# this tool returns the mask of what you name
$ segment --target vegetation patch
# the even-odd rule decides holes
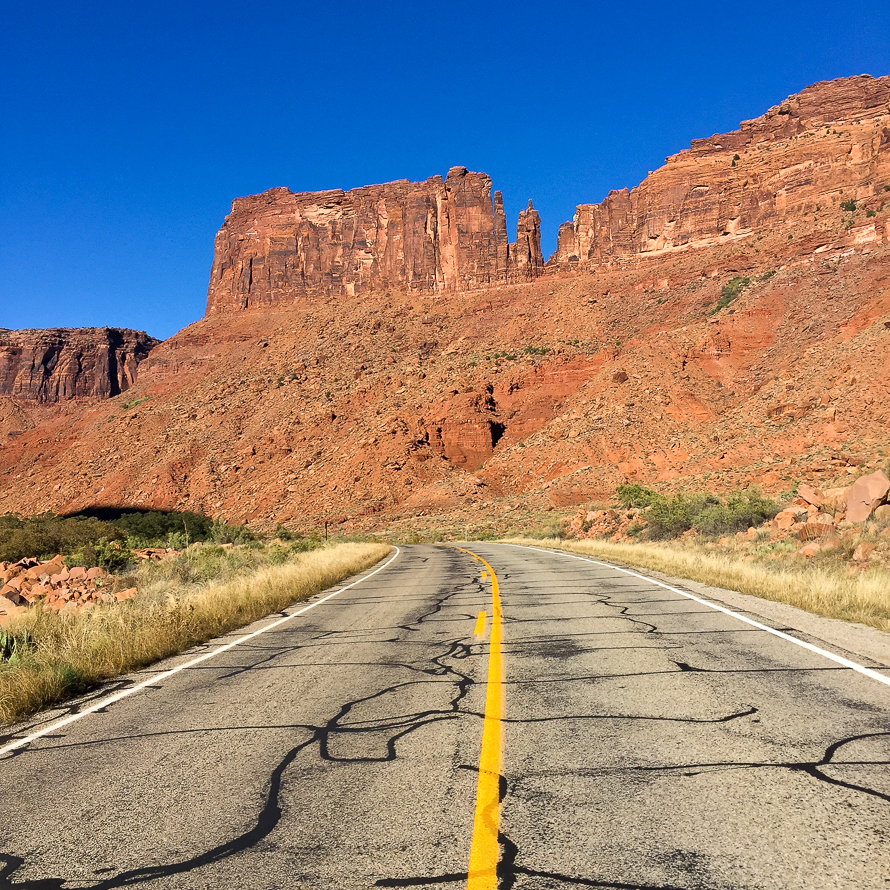
[[[120,403],[120,407],[124,410],[128,410],[139,405],[144,403],[150,400],[150,396],[145,396],[132,400],[128,401],[124,401]]]
[[[750,277],[736,276],[721,288],[721,296],[707,314],[711,315],[715,314],[733,302],[751,282]]]
[[[671,498],[634,483],[620,486],[616,491],[619,502],[626,507],[646,509],[645,518],[647,522],[644,536],[653,539],[665,539],[680,536],[693,528],[706,535],[719,535],[732,533],[761,525],[779,512],[779,507],[773,500],[763,497],[758,489],[753,487],[743,491],[735,491],[722,498],[710,493],[679,493]]]
[[[217,546],[192,547],[174,558],[155,563],[144,563],[135,574],[121,580],[139,587],[139,596],[126,601],[72,614],[58,614],[35,608],[13,615],[0,637],[0,721],[8,724],[99,683],[180,652],[304,600],[381,560],[391,549],[387,544],[347,544],[305,551],[278,544],[232,548]]]
[[[50,558],[57,554],[65,555],[67,565],[100,566],[109,570],[116,570],[124,565],[127,552],[135,548],[166,547],[181,549],[195,542],[245,544],[256,540],[255,535],[243,526],[234,526],[197,513],[100,509],[93,512],[64,517],[48,514],[25,518],[9,515],[0,516],[0,562],[15,562],[25,557]]]

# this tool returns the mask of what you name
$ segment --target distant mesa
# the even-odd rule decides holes
[[[857,475],[885,470],[890,408],[885,383],[890,375],[890,79],[863,76],[813,85],[730,133],[695,141],[634,188],[613,191],[599,203],[582,203],[560,230],[556,254],[543,263],[540,218],[531,203],[519,214],[515,240],[508,241],[503,199],[487,175],[456,166],[444,177],[298,195],[283,187],[236,200],[217,237],[205,317],[160,344],[143,333],[113,329],[0,331],[0,512],[79,512],[88,507],[187,510],[263,525],[294,523],[304,531],[332,522],[362,532],[405,521],[404,529],[488,528],[535,523],[561,509],[613,497],[616,485],[631,481],[670,492],[689,486],[724,492],[756,484],[769,493],[797,488],[799,502],[767,531],[797,536],[806,558],[842,532],[840,499]],[[883,522],[890,513],[885,479],[865,476],[849,505]],[[636,517],[585,510],[576,518],[579,531],[630,528]],[[890,545],[876,543],[852,562],[890,561]]]
[[[107,327],[96,328],[29,330],[0,330],[0,395],[7,395],[19,400],[49,403],[80,399],[113,397],[130,388],[136,380],[139,365],[160,341],[142,332]]]
[[[876,131],[849,133],[842,124],[887,113],[890,102],[890,76],[878,78],[866,75],[813,84],[733,132],[692,141],[692,147],[666,159],[666,164],[633,189],[614,190],[599,204],[579,204],[573,219],[559,227],[557,252],[548,260],[548,269],[590,269],[638,256],[651,256],[692,247],[701,247],[743,239],[764,228],[811,215],[826,203],[826,195],[845,193],[860,198],[873,196],[886,174],[890,131],[886,126]],[[785,152],[772,152],[779,142],[787,149],[789,139],[803,142],[794,163],[787,163]]]
[[[885,173],[890,128],[851,135],[842,124],[886,113],[890,99],[890,78],[864,75],[811,85],[733,132],[696,140],[633,189],[614,190],[599,204],[579,204],[572,220],[560,225],[557,249],[545,266],[541,252],[540,217],[531,204],[519,214],[516,242],[509,244],[501,192],[493,192],[490,176],[458,166],[420,183],[404,180],[354,189],[296,193],[282,187],[237,200],[216,237],[206,314],[290,304],[304,299],[349,297],[394,289],[404,293],[433,294],[482,289],[497,285],[531,281],[546,273],[589,271],[618,262],[744,239],[759,231],[817,212],[827,195],[843,192],[859,198],[871,196]],[[787,164],[786,150],[796,140],[805,140],[803,157]],[[874,240],[883,241],[888,233],[876,232]]]
[[[296,193],[278,187],[254,196],[237,199],[216,238],[206,314],[291,303],[299,299],[355,296],[391,288],[410,293],[443,293],[488,287],[501,283],[532,280],[543,272],[539,216],[531,204],[519,214],[517,242],[509,244],[501,192],[492,193],[490,176],[453,166],[443,181],[440,175],[418,183],[403,180],[344,191]]]

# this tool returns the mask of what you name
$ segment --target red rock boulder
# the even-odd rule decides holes
[[[862,522],[868,519],[874,510],[883,503],[890,489],[890,480],[881,470],[861,477],[847,489],[846,498],[846,518],[852,522]]]

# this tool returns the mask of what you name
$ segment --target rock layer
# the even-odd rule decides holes
[[[611,191],[601,204],[579,204],[572,221],[560,226],[557,250],[548,266],[562,270],[594,267],[637,255],[654,255],[692,246],[697,247],[745,238],[767,227],[774,231],[830,208],[836,213],[841,202],[877,198],[890,181],[890,77],[874,78],[866,75],[815,84],[730,133],[693,141],[690,148],[666,159],[665,166],[650,174],[637,188]],[[888,242],[887,226],[864,226],[860,241]]]
[[[23,400],[48,403],[79,399],[111,397],[127,390],[136,381],[138,365],[160,341],[144,333],[126,329],[106,328],[66,329],[0,331],[0,394]]]
[[[344,191],[296,193],[281,187],[254,196],[237,199],[216,238],[206,314],[286,304],[308,298],[338,298],[394,288],[408,293],[431,293],[467,290],[536,277],[542,270],[539,217],[531,205],[520,214],[517,244],[508,244],[502,198],[498,191],[492,200],[490,177],[453,166],[444,180],[438,175],[418,184],[405,180]]]

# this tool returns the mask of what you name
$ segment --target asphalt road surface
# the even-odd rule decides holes
[[[874,672],[871,676],[643,578],[568,556],[503,545],[467,544],[494,569],[503,617],[493,614],[493,580],[482,562],[452,547],[406,546],[388,566],[282,625],[173,674],[160,673],[195,658],[194,652],[109,686],[6,735],[0,748],[148,678],[148,687],[0,755],[0,888],[279,888],[468,887],[470,850],[493,830],[497,874],[472,874],[472,888],[869,888],[890,887],[890,691],[888,666],[846,655]],[[501,806],[476,808],[487,770],[494,762]],[[208,653],[243,635],[237,632],[198,651]],[[483,726],[501,742],[485,751]]]

